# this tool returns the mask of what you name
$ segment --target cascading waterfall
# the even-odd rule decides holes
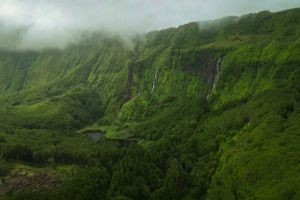
[[[155,75],[153,80],[151,93],[153,93],[155,89],[157,76],[158,72],[158,65],[156,68]]]
[[[213,86],[211,90],[208,94],[207,97],[207,101],[211,95],[211,93],[216,87],[217,82],[219,78],[219,73],[221,61],[221,58],[219,58],[217,62],[216,74],[214,79]]]
[[[219,70],[220,66],[221,58],[219,58],[217,64],[216,74],[215,79],[213,84],[213,88],[211,89],[215,89],[217,81],[218,81],[219,77]]]

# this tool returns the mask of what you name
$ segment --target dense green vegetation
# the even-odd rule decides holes
[[[115,200],[144,199],[154,200],[205,199],[209,200],[224,199],[299,199],[300,177],[299,173],[300,109],[300,8],[275,13],[263,12],[237,17],[231,17],[209,22],[191,23],[175,28],[151,32],[142,37],[135,38],[130,48],[119,38],[96,34],[63,50],[24,51],[0,50],[0,199],[111,199]],[[27,185],[18,190],[11,186],[10,180],[27,180],[44,171],[62,181],[49,188],[41,179],[41,187],[37,189]],[[89,127],[98,127],[109,132],[108,137],[95,141],[81,133]],[[17,173],[20,169],[26,172],[25,176]]]

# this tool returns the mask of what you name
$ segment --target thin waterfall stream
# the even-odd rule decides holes
[[[217,62],[216,74],[214,80],[212,89],[210,91],[207,96],[207,101],[211,95],[211,93],[216,87],[216,85],[218,81],[219,77],[219,73],[221,61],[221,58],[219,58]]]
[[[153,93],[155,89],[157,76],[158,72],[158,65],[156,68],[155,75],[153,80],[151,93]]]

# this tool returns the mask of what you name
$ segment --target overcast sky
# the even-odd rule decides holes
[[[155,29],[160,29],[175,26],[193,21],[200,21],[219,18],[230,15],[238,15],[265,10],[277,11],[289,8],[300,7],[300,0],[0,0],[0,25],[7,27],[25,25],[30,27],[23,42],[25,46],[33,41],[39,41],[42,45],[55,44],[51,40],[55,38],[56,43],[62,44],[68,42],[76,32],[84,30],[107,30],[115,32],[124,32],[128,33],[137,32],[144,32]]]

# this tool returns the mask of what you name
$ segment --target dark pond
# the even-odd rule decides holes
[[[106,135],[104,134],[106,133],[99,131],[86,131],[85,134],[90,138],[94,140],[98,140]]]

